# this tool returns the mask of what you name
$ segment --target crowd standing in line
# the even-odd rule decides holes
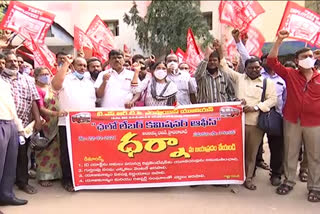
[[[83,111],[101,107],[111,109],[122,109],[143,106],[170,106],[237,101],[241,101],[245,115],[245,165],[246,179],[243,186],[254,191],[257,187],[254,181],[257,166],[269,169],[267,164],[261,158],[264,132],[258,126],[258,117],[260,112],[269,112],[273,107],[284,120],[282,134],[278,136],[267,134],[268,142],[271,154],[270,163],[270,181],[273,186],[277,186],[276,192],[284,196],[294,189],[298,160],[302,160],[299,176],[302,182],[306,182],[309,193],[307,199],[312,202],[320,202],[320,111],[320,50],[312,51],[307,47],[296,52],[295,60],[286,62],[282,65],[277,58],[280,44],[290,34],[284,30],[279,32],[276,42],[269,53],[260,58],[248,54],[245,45],[247,38],[236,29],[232,32],[240,57],[239,61],[228,62],[219,41],[215,40],[206,49],[204,59],[199,64],[193,76],[188,63],[180,62],[175,54],[168,54],[163,62],[156,60],[154,56],[146,57],[138,54],[131,57],[118,50],[110,50],[108,64],[102,64],[98,58],[93,57],[86,59],[81,55],[74,57],[62,52],[56,53],[57,65],[57,73],[53,76],[47,67],[38,67],[33,70],[32,65],[25,62],[23,58],[10,51],[0,54],[0,129],[1,152],[0,161],[0,205],[24,205],[28,201],[16,198],[13,189],[14,183],[21,190],[29,194],[37,194],[37,189],[29,184],[30,166],[35,165],[36,178],[42,187],[51,187],[54,180],[60,179],[65,190],[74,192],[68,150],[66,128],[66,117],[69,111],[74,110]],[[47,138],[48,144],[44,149],[34,151],[35,162],[28,155],[28,150],[32,142],[32,137]],[[34,120],[34,136],[25,139],[23,129]],[[261,99],[264,89],[266,83],[265,97]]]

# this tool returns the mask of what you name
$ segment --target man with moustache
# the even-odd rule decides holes
[[[40,97],[37,91],[34,80],[31,77],[24,73],[19,73],[19,67],[17,58],[15,54],[10,51],[5,57],[5,68],[1,74],[2,78],[11,85],[11,91],[14,98],[16,108],[18,117],[22,120],[23,127],[26,127],[30,122],[30,113],[32,112],[33,119],[35,120],[35,130],[40,132],[41,128],[41,122],[39,110],[36,102]],[[16,184],[18,188],[25,192],[29,194],[34,194],[38,191],[32,186],[28,184],[29,177],[28,170],[28,158],[27,151],[29,142],[28,138],[27,141],[24,145],[20,145],[19,147],[16,174]]]
[[[197,85],[197,103],[209,103],[224,102],[233,101],[235,98],[234,89],[230,80],[228,76],[219,68],[220,60],[220,56],[218,52],[212,50],[209,46],[205,53],[205,59],[199,64],[195,73],[195,77]]]

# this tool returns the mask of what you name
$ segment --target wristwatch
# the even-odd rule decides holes
[[[255,111],[259,111],[259,107],[256,105],[255,104],[254,109]]]

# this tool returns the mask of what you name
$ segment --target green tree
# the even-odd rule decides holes
[[[129,14],[125,14],[123,19],[126,24],[133,26],[136,30],[136,38],[141,48],[145,51],[150,51],[158,57],[167,54],[171,49],[175,50],[179,47],[185,50],[186,48],[186,41],[187,31],[190,26],[197,41],[201,42],[205,47],[213,38],[209,32],[209,28],[200,10],[200,1],[182,0],[184,1],[173,1],[153,0],[148,9],[146,16],[143,18],[139,16],[136,3],[133,1],[133,7],[130,9]]]
[[[320,14],[320,1],[318,0],[306,0],[305,3],[305,7],[310,9],[314,11],[319,14]]]

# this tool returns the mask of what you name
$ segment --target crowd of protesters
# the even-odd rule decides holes
[[[290,34],[284,30],[279,32],[277,39],[269,54],[264,55],[260,58],[249,55],[245,47],[245,40],[241,39],[238,29],[231,31],[240,55],[239,61],[228,61],[220,42],[215,40],[206,48],[205,57],[194,72],[190,72],[189,64],[180,62],[175,54],[168,54],[163,61],[137,54],[131,57],[118,50],[110,50],[108,63],[103,65],[99,59],[94,57],[86,59],[80,55],[75,57],[62,52],[56,54],[56,66],[57,72],[54,76],[46,66],[34,68],[11,50],[0,54],[0,201],[0,205],[24,205],[28,201],[16,198],[13,189],[14,183],[20,190],[30,194],[37,194],[37,189],[29,184],[29,178],[35,178],[42,187],[51,187],[54,180],[61,180],[64,189],[70,192],[74,192],[67,144],[66,117],[71,110],[92,110],[96,108],[122,109],[143,106],[166,106],[189,105],[197,103],[208,103],[241,101],[245,115],[245,167],[246,179],[243,186],[254,191],[257,187],[254,182],[257,166],[270,170],[270,181],[273,186],[277,186],[276,192],[281,195],[287,195],[294,187],[298,161],[302,161],[299,175],[301,182],[307,182],[308,200],[312,202],[320,202],[320,50],[313,51],[308,48],[303,48],[295,53],[295,59],[281,64],[278,60],[278,52],[280,44]],[[284,118],[282,136],[267,135],[270,152],[270,167],[261,159],[263,138],[265,134],[257,125],[259,113],[269,111],[273,108]],[[47,139],[48,143],[45,148],[33,151],[32,140]],[[34,134],[25,139],[25,128],[33,121]],[[267,85],[264,100],[261,100],[264,82]]]

